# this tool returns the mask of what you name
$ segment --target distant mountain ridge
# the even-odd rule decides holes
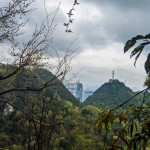
[[[99,88],[89,97],[87,99],[84,103],[86,105],[91,105],[100,108],[112,108],[117,106],[126,100],[131,97],[136,93],[134,92],[122,82],[116,79],[112,80],[109,80],[109,82],[105,83]]]
[[[11,83],[9,83],[5,84],[5,82],[1,84],[3,86],[0,86],[1,91],[8,89],[12,87],[19,87],[17,88],[26,87],[37,87],[49,81],[54,78],[56,80],[53,80],[49,83],[53,83],[48,87],[47,87],[45,91],[46,95],[50,96],[52,99],[55,93],[57,93],[60,97],[62,100],[66,100],[71,102],[73,105],[78,107],[82,106],[82,105],[79,100],[77,100],[63,84],[62,82],[49,71],[45,69],[40,68],[36,68],[31,71],[29,71],[26,69],[24,69],[24,72],[22,76],[18,76],[18,78],[14,77]],[[10,74],[12,72],[16,69],[16,67],[12,65],[8,65],[2,64],[0,66],[0,71],[4,74],[5,74],[5,70],[8,70]],[[32,76],[34,77],[34,80],[31,80],[33,79]],[[40,94],[40,92],[38,93],[37,91],[37,94]],[[29,78],[30,76],[31,78],[30,80]],[[13,93],[17,93],[19,92],[15,92]],[[19,86],[18,84],[19,81]],[[54,86],[53,84],[54,82]],[[11,97],[10,98],[11,100]]]
[[[53,93],[57,93],[61,98],[61,99],[66,100],[72,102],[75,106],[79,106],[80,107],[82,105],[80,101],[73,96],[75,95],[72,95],[72,94],[64,85],[61,81],[58,81],[60,80],[56,78],[54,81],[54,83],[58,83],[56,85],[48,87],[49,90],[50,88]],[[49,80],[54,78],[54,75],[50,72],[44,69],[37,69],[33,71],[38,74],[40,76],[44,76],[43,80],[46,82]]]

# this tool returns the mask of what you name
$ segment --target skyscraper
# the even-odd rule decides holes
[[[83,87],[82,83],[77,83],[76,97],[76,98],[80,100],[80,102],[82,102],[83,92]]]

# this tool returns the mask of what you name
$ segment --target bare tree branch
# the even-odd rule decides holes
[[[3,95],[11,92],[18,91],[23,91],[21,92],[26,91],[41,91],[45,88],[48,88],[46,87],[57,85],[54,83],[50,83],[53,81],[59,77],[59,76],[63,75],[63,72],[61,73],[57,76],[55,76],[50,80],[45,83],[44,84],[43,86],[39,87],[32,87],[18,88],[14,88],[7,90],[6,90],[2,92],[0,92],[0,95]]]
[[[20,111],[26,116],[32,120],[34,122],[43,126],[48,127],[53,127],[58,126],[64,124],[63,122],[58,123],[49,125],[41,123],[36,120],[30,115],[29,115],[23,110],[13,104],[8,101],[0,99],[0,102],[2,102],[6,103],[10,105],[16,109]]]

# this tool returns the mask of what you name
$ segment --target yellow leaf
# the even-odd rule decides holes
[[[113,124],[114,118],[114,114],[109,110],[105,110],[102,115],[97,122],[96,126],[98,127],[98,131],[100,132],[105,126],[106,130],[111,124],[112,122]]]
[[[103,118],[100,118],[97,123],[96,125],[97,125],[99,133],[100,132],[101,132],[103,124],[102,119]]]
[[[118,136],[113,136],[113,144],[115,148],[115,150],[117,150],[118,142]]]

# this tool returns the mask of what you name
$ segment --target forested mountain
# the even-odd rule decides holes
[[[46,109],[43,111],[42,105],[37,107],[32,110],[35,114],[31,114],[35,119],[44,124],[46,122],[49,127],[47,127],[32,121],[31,119],[23,115],[20,111],[16,110],[10,114],[1,116],[0,119],[0,146],[6,148],[14,150],[48,150],[90,150],[103,149],[110,144],[113,138],[112,135],[117,135],[119,130],[117,130],[121,127],[120,123],[115,122],[109,134],[107,130],[102,131],[100,135],[95,124],[100,114],[100,110],[92,106],[88,106],[81,108],[74,108],[70,102],[63,101],[56,96],[53,100],[53,102],[46,102]],[[27,107],[23,110],[30,110]]]
[[[135,94],[129,87],[125,86],[126,85],[122,82],[119,82],[121,81],[114,79],[116,80],[111,80],[108,82],[104,84],[99,88],[89,97],[87,99],[84,103],[86,105],[92,105],[96,107],[104,109],[105,108],[112,108],[120,104],[129,98],[130,98]]]
[[[50,72],[48,70],[40,68],[37,68],[32,70],[26,69],[22,72],[22,75],[16,76],[13,78],[12,78],[10,82],[2,82],[0,88],[2,93],[4,91],[7,89],[20,88],[30,87],[35,88],[39,87],[45,83],[48,83],[47,88],[45,88],[45,93],[50,96],[49,97],[53,98],[53,96],[56,92],[59,95],[62,100],[66,100],[72,102],[73,105],[76,106],[81,107],[82,105],[79,100],[77,100],[63,84],[59,79]],[[16,68],[15,66],[11,65],[7,65],[1,64],[0,69],[0,73],[2,73],[4,77],[6,69],[8,72],[8,69],[10,73],[14,71]],[[20,92],[16,92],[18,95],[19,93]],[[24,92],[22,93],[20,93],[22,95]],[[31,89],[30,93],[32,91]],[[25,93],[29,93],[27,92],[25,92]]]
[[[55,80],[51,82],[51,86],[48,89],[52,91],[53,93],[57,93],[60,97],[62,100],[66,100],[71,102],[76,106],[80,106],[78,107],[82,106],[82,105],[79,100],[74,97],[71,93],[63,84],[57,77]],[[53,79],[54,77],[54,75],[50,72],[48,70],[42,69],[35,69],[34,71],[40,78],[46,82],[50,79]]]
[[[81,150],[87,149],[85,150],[105,149],[113,140],[113,135],[118,135],[120,128],[124,126],[117,121],[116,120],[109,130],[104,130],[99,133],[96,126],[97,119],[98,119],[102,112],[101,108],[112,107],[118,105],[126,99],[131,97],[134,93],[131,89],[127,87],[121,82],[117,80],[112,80],[106,83],[99,88],[84,104],[88,105],[86,106],[82,105],[65,87],[59,79],[47,70],[39,68],[35,69],[29,69],[24,68],[21,73],[10,78],[7,82],[5,79],[2,83],[0,87],[1,91],[0,99],[1,97],[0,110],[0,148],[6,149],[19,150]],[[3,77],[7,76],[7,71],[9,74],[16,69],[15,66],[9,65],[1,65],[1,76]],[[45,85],[43,90],[38,90],[41,85]],[[2,93],[12,90],[10,89],[15,89],[10,92],[4,94]],[[3,104],[3,100],[8,100],[6,101]],[[93,97],[92,101],[89,99]],[[121,146],[124,144],[121,142]],[[100,108],[95,108],[98,106]]]
[[[16,91],[13,91],[0,96],[1,100],[0,107],[0,149],[25,150],[67,150],[87,150],[104,149],[104,147],[108,146],[112,140],[112,135],[118,133],[118,128],[120,128],[120,124],[116,122],[115,127],[111,131],[109,135],[106,130],[102,132],[100,136],[96,126],[96,121],[100,114],[101,110],[92,106],[76,107],[81,106],[80,102],[74,98],[71,94],[58,79],[53,76],[48,70],[42,69],[26,70],[25,67],[19,76],[12,77],[9,82],[1,82],[1,93],[10,89],[16,89]],[[47,81],[51,81],[49,86],[41,91],[32,91],[32,89],[24,91],[22,89],[29,86],[36,89],[36,87],[41,86],[42,82],[47,83]],[[11,66],[2,65],[1,70],[3,76],[5,76],[5,70],[12,72],[16,67],[9,65]],[[7,99],[7,103],[5,102],[1,101]]]

